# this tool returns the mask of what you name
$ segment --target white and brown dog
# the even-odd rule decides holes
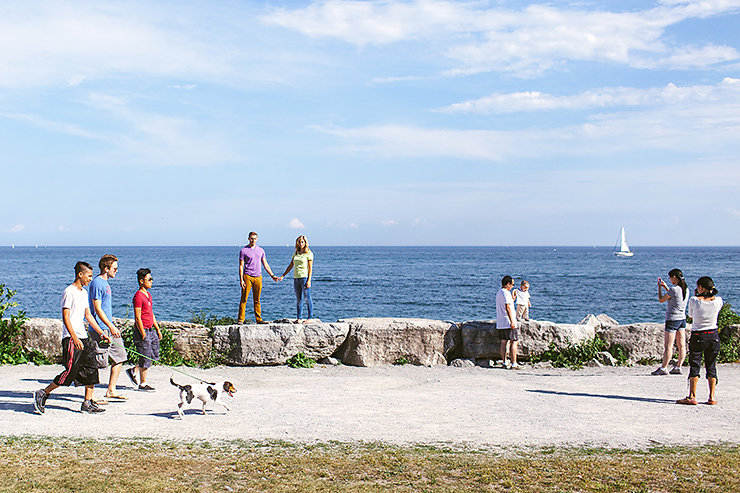
[[[230,409],[222,398],[227,393],[231,398],[236,389],[232,383],[227,381],[216,383],[201,382],[194,385],[180,385],[174,382],[172,376],[169,381],[172,385],[178,387],[180,391],[180,400],[177,411],[181,420],[184,415],[183,407],[186,403],[189,404],[195,399],[202,401],[202,413],[206,414],[206,406],[210,401],[219,404],[229,411]]]

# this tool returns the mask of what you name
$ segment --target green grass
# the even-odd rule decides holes
[[[263,491],[283,492],[296,491],[423,492],[498,491],[507,492],[530,491],[544,492],[567,491],[740,491],[740,446],[724,445],[697,447],[660,447],[643,450],[624,450],[551,447],[533,450],[475,450],[445,446],[395,446],[373,443],[353,444],[339,443],[297,444],[285,442],[235,442],[221,443],[142,440],[128,441],[0,437],[0,492],[66,491],[95,492],[130,490],[140,492]]]

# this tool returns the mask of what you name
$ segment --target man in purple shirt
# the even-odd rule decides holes
[[[258,236],[256,232],[250,232],[248,237],[249,243],[239,252],[239,276],[241,288],[241,295],[237,321],[240,325],[244,322],[246,310],[246,305],[250,290],[253,290],[253,298],[255,318],[256,323],[261,324],[265,324],[269,322],[262,321],[261,312],[260,298],[262,286],[262,267],[263,265],[273,280],[277,282],[277,278],[273,273],[266,259],[265,253],[263,249],[256,245]]]

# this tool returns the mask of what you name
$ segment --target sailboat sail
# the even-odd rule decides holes
[[[623,227],[621,229],[620,235],[617,242],[617,246],[618,250],[615,248],[614,254],[620,256],[633,256],[633,252],[630,251],[628,245],[626,241],[625,231]]]

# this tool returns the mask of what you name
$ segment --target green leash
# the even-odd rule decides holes
[[[158,360],[142,354],[130,348],[127,348],[125,345],[114,342],[110,342],[109,344],[118,346],[124,348],[125,350],[147,359],[161,366],[167,367],[172,370],[194,379],[199,381],[201,383],[211,383],[204,380],[189,374],[185,372],[171,366],[166,365],[162,363]]]

